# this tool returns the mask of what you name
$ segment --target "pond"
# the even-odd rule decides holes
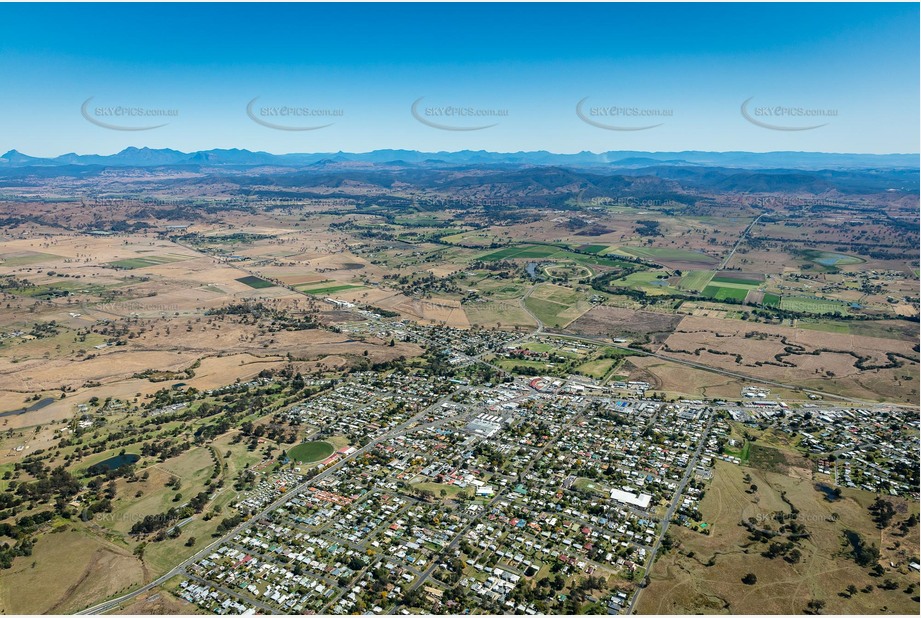
[[[91,466],[87,471],[91,474],[102,474],[111,470],[115,470],[124,466],[135,463],[140,460],[140,456],[136,454],[129,454],[125,453],[111,457]]]
[[[33,411],[39,410],[49,405],[56,400],[53,398],[44,398],[30,406],[19,409],[0,413],[0,418],[10,416],[18,415]]]

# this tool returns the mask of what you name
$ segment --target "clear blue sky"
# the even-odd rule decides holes
[[[12,148],[40,157],[70,152],[111,153],[131,145],[191,150],[234,147],[275,152],[361,152],[382,148],[437,150],[486,149],[495,151],[546,150],[561,152],[620,150],[794,150],[879,153],[919,151],[919,8],[917,4],[464,4],[318,4],[0,5],[0,151]],[[162,120],[92,117],[126,126],[168,125],[148,131],[116,131],[96,126],[81,115],[81,105],[92,96],[89,108],[122,106],[178,110],[178,116]],[[287,126],[335,123],[317,131],[280,131],[257,124],[246,115],[246,105],[257,96],[256,116],[263,105],[342,110],[342,116],[325,118],[259,117]],[[425,117],[454,127],[499,123],[479,131],[444,131],[416,121],[409,109],[422,96],[421,109],[449,106],[508,111],[506,116],[486,120]],[[638,107],[672,111],[672,115],[654,120],[591,116],[600,122],[624,126],[663,125],[644,131],[609,131],[590,125],[576,116],[576,104],[587,97],[583,113],[599,106]],[[827,125],[808,131],[775,131],[751,124],[739,113],[742,102],[751,97],[750,109],[778,106],[831,110],[837,115],[821,119],[758,117],[779,126]]]

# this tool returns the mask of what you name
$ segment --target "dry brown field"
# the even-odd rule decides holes
[[[918,603],[902,590],[910,583],[917,583],[917,576],[908,567],[910,549],[890,535],[892,529],[912,512],[917,513],[918,504],[891,497],[899,514],[886,532],[877,530],[866,508],[875,496],[858,490],[844,490],[844,498],[830,503],[816,487],[811,470],[790,466],[785,474],[716,461],[715,475],[699,508],[710,530],[709,536],[677,525],[668,529],[677,545],[659,558],[650,572],[650,585],[641,593],[638,614],[803,614],[809,601],[815,599],[826,602],[823,614],[917,614]],[[797,563],[761,556],[768,544],[753,542],[740,522],[749,518],[768,518],[775,512],[791,512],[780,492],[799,510],[798,521],[806,527],[809,537],[796,543],[803,557]],[[868,567],[859,567],[847,554],[844,529],[855,531],[880,548],[884,576],[870,577]],[[884,590],[875,586],[888,578],[900,584],[895,590]],[[872,591],[841,595],[849,584],[861,589],[870,584]],[[758,578],[754,585],[746,585],[740,579],[749,572]],[[917,525],[912,528],[907,539],[917,539]],[[758,491],[750,492],[750,485],[755,485]]]
[[[781,382],[869,400],[908,402],[918,402],[918,356],[913,342],[810,330],[745,322],[686,316],[658,351],[675,358],[702,362],[714,367]],[[892,359],[902,366],[885,368],[891,363],[886,353],[896,353],[901,355]],[[858,359],[854,355],[864,358],[865,370],[856,366]]]
[[[645,311],[638,311],[610,306],[600,305],[591,309],[568,325],[566,331],[587,336],[601,336],[611,338],[622,338],[631,340],[660,342],[665,340],[681,320],[680,316],[670,314]]]

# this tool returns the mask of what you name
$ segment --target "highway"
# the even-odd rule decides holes
[[[729,253],[721,262],[717,270],[724,270],[729,263],[739,247],[753,228],[765,214],[761,214],[756,217],[745,229]]]

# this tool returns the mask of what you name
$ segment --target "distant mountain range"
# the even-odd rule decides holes
[[[754,169],[842,170],[853,169],[919,169],[919,154],[851,154],[808,152],[707,152],[699,151],[665,152],[617,151],[598,153],[585,151],[574,154],[559,154],[542,151],[503,153],[470,150],[432,153],[409,150],[378,150],[366,153],[331,153],[275,154],[238,149],[215,149],[187,153],[171,149],[129,148],[111,155],[69,153],[53,158],[32,157],[12,149],[0,157],[0,168],[27,168],[65,166],[141,167],[186,166],[225,166],[244,167],[267,166],[298,167],[355,163],[429,167],[468,165],[560,166],[575,168],[646,169],[653,167],[710,167]]]

